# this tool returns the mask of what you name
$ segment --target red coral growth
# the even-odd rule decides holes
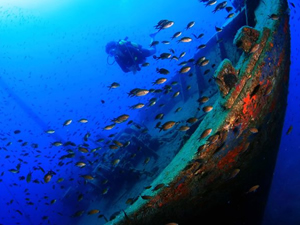
[[[184,187],[184,184],[182,183],[180,184],[179,184],[175,190],[176,194],[178,192],[182,192]]]
[[[226,155],[219,161],[217,165],[219,169],[224,169],[226,167],[228,169],[232,167],[234,165],[232,165],[236,160],[237,157],[242,150],[243,150],[244,146],[242,145],[240,146],[239,146],[235,148],[231,151],[228,152],[227,155]]]
[[[244,115],[248,115],[253,117],[254,115],[254,111],[256,107],[256,103],[254,103],[256,99],[256,96],[252,96],[252,98],[250,97],[250,93],[248,93],[248,95],[243,99],[244,103],[243,110]]]
[[[238,92],[238,94],[241,90],[241,85],[239,84],[237,84],[235,88],[235,92]]]

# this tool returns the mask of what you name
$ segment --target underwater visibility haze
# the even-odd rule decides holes
[[[232,204],[240,204],[247,209],[230,190],[240,194],[242,201],[250,201],[249,209],[260,200],[252,200],[257,194],[263,204],[256,209],[261,211],[257,220],[266,224],[300,224],[294,199],[300,198],[296,188],[299,184],[290,173],[290,166],[295,171],[300,168],[295,161],[300,153],[284,153],[298,144],[296,140],[299,135],[299,119],[298,88],[299,70],[295,37],[300,36],[296,28],[299,24],[299,3],[280,0],[251,1],[246,7],[243,1],[190,0],[185,2],[177,0],[153,0],[149,1],[127,0],[63,0],[59,1],[1,0],[0,5],[0,173],[0,224],[6,225],[19,224],[149,224],[150,219],[155,224],[189,224],[190,220],[197,218],[191,210],[185,209],[186,204],[204,207],[198,200],[209,201],[208,208],[218,201],[230,204],[232,194]],[[245,167],[260,156],[249,156],[259,143],[275,151],[268,164],[266,184],[254,182],[264,179],[257,168],[252,170]],[[254,71],[259,67],[267,77],[255,85],[250,85],[241,75],[253,61],[257,53],[262,66],[250,67]],[[289,72],[289,47],[282,56],[280,51],[290,43],[285,42],[279,48],[280,41],[289,39],[289,22],[292,38],[290,77]],[[275,164],[282,126],[282,137],[277,166],[268,202],[267,200]],[[264,131],[277,139],[266,144],[258,136]],[[271,29],[282,29],[286,32],[270,32],[274,36],[264,40],[267,33],[265,26]],[[240,99],[243,103],[242,111],[245,117],[232,115],[238,114],[239,104],[233,104]],[[291,82],[287,109],[283,125],[289,78]],[[275,100],[280,106],[281,112],[272,117]],[[286,75],[279,83],[272,77],[272,73]],[[285,189],[281,182],[283,178],[296,189]],[[224,190],[224,198],[211,193],[215,190]],[[267,53],[269,62],[269,71],[262,62]],[[248,94],[238,96],[243,87],[250,89]],[[277,123],[277,132],[267,126]],[[247,215],[236,220],[247,223]],[[266,114],[259,102],[263,102],[268,109]],[[204,184],[196,188],[195,179]],[[260,33],[247,28],[256,26]],[[256,19],[250,10],[257,10]],[[257,167],[264,163],[258,160]],[[174,206],[174,217],[170,214]],[[289,221],[283,218],[289,214]],[[271,64],[276,66],[273,72]],[[269,48],[264,48],[267,41]],[[282,95],[274,94],[281,91]]]

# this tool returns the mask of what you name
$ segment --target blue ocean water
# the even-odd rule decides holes
[[[265,213],[264,225],[271,224],[277,225],[282,224],[300,224],[300,218],[298,213],[300,207],[299,202],[300,198],[299,191],[300,180],[299,179],[300,175],[299,168],[299,147],[298,140],[300,132],[299,127],[300,121],[299,112],[300,108],[299,101],[299,87],[298,87],[300,79],[299,52],[299,46],[298,41],[300,33],[299,32],[299,24],[300,20],[299,9],[300,6],[298,2],[289,1],[297,7],[293,7],[290,3],[290,20],[291,42],[291,59],[290,76],[288,102],[284,127],[282,133],[281,143],[274,174],[272,186],[270,192],[269,199]],[[292,127],[292,131],[288,135],[287,133],[290,127]]]
[[[126,199],[137,197],[171,159],[175,153],[165,153],[166,157],[149,150],[158,144],[149,137],[162,135],[154,127],[157,122],[154,118],[156,114],[167,112],[168,102],[178,101],[170,97],[150,107],[149,100],[157,96],[150,94],[140,97],[129,97],[128,93],[135,88],[145,89],[158,88],[151,84],[157,79],[164,76],[157,73],[156,68],[168,67],[171,73],[166,78],[172,80],[179,68],[176,61],[148,59],[150,66],[141,68],[136,74],[123,72],[114,60],[106,55],[105,47],[109,41],[118,41],[125,38],[148,48],[151,40],[150,34],[156,32],[154,25],[164,18],[174,22],[173,26],[158,33],[155,38],[160,41],[169,40],[175,32],[182,31],[187,36],[204,33],[204,37],[189,43],[177,43],[175,39],[169,44],[158,43],[156,56],[173,48],[177,55],[186,51],[185,60],[192,58],[197,51],[197,46],[204,44],[216,33],[215,26],[222,27],[227,22],[225,10],[212,15],[213,5],[208,7],[196,0],[183,3],[179,0],[151,1],[125,0],[85,0],[46,1],[42,3],[21,1],[0,1],[0,94],[2,101],[0,105],[1,112],[0,131],[0,182],[0,224],[104,224],[111,216],[127,207]],[[281,148],[266,216],[267,224],[275,224],[275,221],[287,221],[286,216],[289,215],[289,224],[298,224],[300,219],[297,215],[297,178],[297,145],[295,140],[299,134],[299,106],[297,97],[299,72],[296,41],[299,34],[296,28],[299,18],[298,10],[300,5],[295,3],[296,9],[291,10],[292,51],[291,82],[289,101]],[[112,120],[123,114],[128,114],[129,118],[126,122],[118,124],[111,130],[103,130],[105,126],[113,124]],[[129,149],[121,148],[114,150],[109,148],[113,139],[124,143],[130,141]],[[135,110],[128,108],[140,102],[146,104],[144,108]],[[144,122],[154,120],[151,129],[143,126]],[[148,141],[148,150],[140,149],[140,144]],[[291,124],[294,130],[288,136],[284,134]],[[82,169],[74,164],[78,162],[85,162],[86,166]],[[121,85],[117,88],[108,88],[114,81]],[[88,215],[93,208],[101,211],[95,215]],[[195,25],[190,29],[186,29],[187,24],[195,20]],[[172,94],[184,87],[174,85]],[[79,147],[88,149],[89,153],[80,152]],[[46,183],[44,177],[51,174],[51,180]],[[93,180],[84,179],[84,175],[93,176]],[[182,113],[188,115],[189,111],[183,109]],[[85,118],[87,123],[79,122]],[[190,83],[192,91],[195,87]],[[71,120],[69,125],[63,124]]]

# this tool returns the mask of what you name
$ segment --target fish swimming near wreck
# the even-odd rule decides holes
[[[187,4],[168,0],[162,4],[148,4],[146,12],[144,3],[133,5],[126,1],[122,4],[132,12],[140,12],[147,16],[148,11],[156,13],[161,10],[165,16],[154,22],[151,18],[138,19],[132,13],[132,20],[137,24],[118,23],[118,17],[105,24],[99,15],[93,14],[100,5],[105,12],[113,12],[108,6],[94,4],[89,16],[79,15],[80,28],[75,20],[55,20],[50,23],[33,16],[24,17],[4,8],[3,15],[10,22],[38,29],[24,34],[22,29],[14,34],[16,27],[3,25],[3,34],[10,27],[10,41],[2,37],[3,73],[7,78],[0,82],[3,101],[0,140],[0,154],[3,159],[0,180],[8,188],[7,196],[3,195],[3,212],[9,219],[0,222],[4,224],[20,224],[20,218],[29,220],[38,208],[41,213],[35,222],[53,224],[60,223],[71,224],[75,219],[88,220],[92,223],[133,224],[144,224],[144,218],[154,224],[179,225],[192,214],[186,213],[194,204],[180,205],[186,202],[196,202],[206,205],[195,210],[203,218],[202,210],[208,210],[216,202],[213,198],[207,199],[213,189],[217,195],[220,190],[229,205],[235,203],[229,199],[233,189],[239,195],[254,199],[264,194],[266,186],[257,175],[253,181],[247,183],[247,158],[262,151],[258,143],[262,137],[277,130],[269,127],[280,119],[279,113],[275,118],[272,112],[279,112],[278,105],[284,108],[281,90],[287,87],[288,71],[280,66],[286,63],[287,47],[280,60],[273,55],[267,62],[263,55],[274,48],[278,54],[278,46],[289,42],[283,38],[287,33],[273,29],[269,32],[271,26],[289,24],[284,11],[268,10],[264,16],[267,25],[259,23],[259,29],[251,27],[252,14],[236,8],[233,1],[202,0]],[[107,59],[101,54],[103,42],[112,37],[112,48],[107,52]],[[249,62],[262,70],[255,73],[249,70],[249,78],[244,78],[244,71],[248,71]],[[39,28],[43,28],[50,38],[46,44],[37,33]],[[297,133],[294,124],[284,130],[289,139]],[[173,203],[186,218],[180,218],[180,213],[165,212]],[[263,111],[262,104],[270,115],[263,117],[267,122],[263,124],[257,119]],[[12,46],[21,46],[18,56],[14,57]],[[119,24],[129,37],[120,36]],[[283,71],[287,72],[285,79],[277,80]],[[242,188],[236,189],[241,179],[245,182]],[[293,10],[298,10],[297,4],[289,3]],[[245,32],[240,26],[248,21]],[[118,68],[123,55],[124,67]],[[279,42],[273,35],[283,35]],[[249,42],[239,43],[240,36]],[[240,48],[233,46],[236,38]],[[276,61],[276,71],[271,68]],[[149,54],[148,58],[143,58],[142,54]],[[166,10],[163,5],[173,6]],[[286,86],[279,89],[280,82]],[[259,157],[255,162],[261,166]],[[244,43],[249,48],[243,51]],[[117,16],[119,8],[114,8]],[[139,43],[133,42],[134,37]],[[235,35],[239,31],[242,35]],[[162,217],[153,219],[157,215]]]

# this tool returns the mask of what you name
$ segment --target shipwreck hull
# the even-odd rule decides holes
[[[271,183],[281,136],[287,101],[290,59],[290,48],[289,15],[285,13],[287,8],[287,3],[283,0],[275,0],[264,7],[270,7],[273,14],[280,15],[278,20],[269,19],[268,14],[256,19],[258,24],[253,28],[246,26],[241,27],[236,34],[231,48],[241,49],[244,53],[236,61],[227,59],[221,62],[214,75],[218,90],[217,99],[213,104],[213,110],[206,115],[196,130],[169,165],[157,178],[151,186],[163,183],[166,185],[155,192],[146,189],[142,195],[153,197],[147,200],[140,198],[126,210],[126,216],[122,214],[106,224],[136,224],[140,225],[165,224],[172,222],[180,224],[189,224],[193,221],[208,221],[212,223],[217,222],[221,224],[260,224],[266,203]],[[234,88],[230,88],[225,77],[229,74],[237,78]],[[201,74],[201,70],[197,70],[197,74]],[[222,30],[226,34],[226,27]]]

